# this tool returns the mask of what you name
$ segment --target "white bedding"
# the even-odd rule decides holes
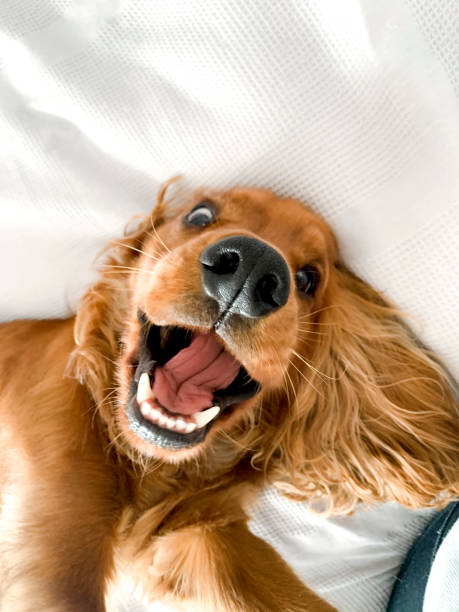
[[[188,188],[204,184],[219,188],[239,184],[263,186],[306,200],[326,217],[337,232],[345,259],[353,268],[417,318],[415,326],[426,342],[442,356],[454,375],[459,376],[459,104],[459,3],[446,0],[227,0],[168,0],[160,3],[147,0],[2,0],[0,7],[0,262],[2,282],[0,317],[59,316],[71,312],[91,278],[92,258],[109,237],[117,235],[130,215],[151,209],[158,183],[180,171]],[[307,582],[344,612],[383,611],[398,566],[412,539],[426,521],[426,513],[412,513],[390,504],[352,517],[326,521],[312,517],[304,506],[287,503],[269,490],[256,511],[253,529],[274,544]]]

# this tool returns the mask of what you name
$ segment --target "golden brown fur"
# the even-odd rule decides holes
[[[412,508],[444,505],[459,494],[458,462],[459,458],[457,403],[446,372],[415,338],[384,298],[348,271],[340,261],[334,236],[323,220],[294,200],[281,200],[266,190],[237,189],[224,193],[205,193],[222,209],[217,223],[201,232],[184,229],[179,219],[204,196],[201,192],[182,208],[164,204],[164,189],[151,216],[108,249],[100,280],[85,294],[75,320],[14,322],[0,326],[0,483],[1,487],[0,544],[0,610],[9,611],[103,612],[105,591],[118,575],[129,573],[148,599],[162,598],[185,610],[247,612],[278,610],[294,612],[333,609],[307,589],[272,548],[248,531],[246,510],[261,485],[270,482],[294,499],[323,499],[324,511],[343,513],[352,511],[357,504],[394,500]],[[128,429],[125,408],[139,328],[136,312],[139,304],[156,325],[175,324],[204,331],[212,326],[212,311],[200,291],[198,256],[204,247],[223,236],[241,233],[263,239],[284,255],[292,274],[299,266],[314,263],[322,277],[314,298],[301,298],[292,291],[286,306],[248,328],[223,330],[224,345],[262,385],[261,393],[214,426],[204,442],[191,450],[167,451],[152,447]]]

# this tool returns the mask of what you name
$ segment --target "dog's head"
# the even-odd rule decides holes
[[[85,296],[76,324],[76,365],[93,392],[112,438],[129,454],[180,462],[195,458],[224,439],[251,455],[252,463],[278,479],[285,490],[295,495],[328,493],[337,509],[350,509],[357,500],[397,499],[409,505],[426,505],[442,491],[457,490],[457,468],[451,465],[457,458],[457,424],[454,399],[445,374],[413,338],[381,296],[340,265],[335,237],[326,223],[298,201],[279,198],[267,190],[235,189],[222,193],[199,191],[184,207],[165,206],[162,192],[153,215],[117,244],[100,283]],[[105,399],[116,378],[116,402]],[[116,363],[116,376],[109,364]]]
[[[266,392],[282,388],[295,351],[305,352],[299,345],[310,320],[322,305],[330,268],[335,263],[336,251],[333,236],[323,221],[297,202],[278,200],[269,192],[239,189],[223,194],[198,194],[184,209],[173,211],[172,217],[153,229],[144,241],[132,277],[132,306],[121,367],[121,404],[118,417],[127,438],[145,454],[160,455],[173,460],[187,456],[208,443],[219,430],[229,430],[236,421],[254,410]]]

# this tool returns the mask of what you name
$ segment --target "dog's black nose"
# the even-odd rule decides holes
[[[237,235],[221,239],[204,250],[200,257],[204,290],[208,295],[216,300],[222,313],[228,310],[250,318],[258,318],[269,314],[283,306],[288,300],[290,288],[290,277],[287,263],[280,254],[267,244],[254,238],[242,235]]]

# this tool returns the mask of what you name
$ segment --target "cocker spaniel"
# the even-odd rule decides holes
[[[183,610],[205,612],[329,611],[333,608],[309,590],[271,547],[247,529],[247,510],[262,486],[272,483],[293,500],[321,500],[324,512],[350,513],[360,501],[367,505],[391,499],[412,508],[445,505],[459,494],[458,412],[455,391],[445,370],[404,325],[396,309],[343,265],[333,233],[323,220],[298,201],[280,198],[267,190],[238,188],[225,192],[199,191],[185,206],[165,202],[165,186],[151,215],[107,249],[99,281],[83,296],[77,315],[66,320],[18,321],[0,326],[0,500],[0,596],[2,612],[103,612],[110,586],[127,574],[146,599],[166,601]]]

